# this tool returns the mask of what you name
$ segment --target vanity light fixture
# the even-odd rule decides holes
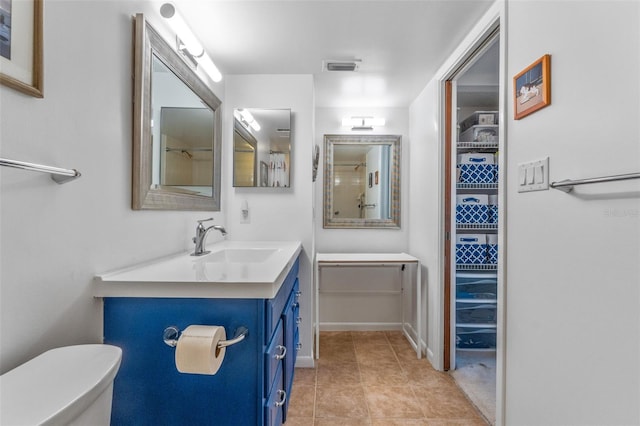
[[[342,126],[346,127],[351,126],[351,130],[357,131],[358,130],[373,130],[374,126],[378,127],[385,126],[385,118],[378,118],[371,116],[353,116],[351,117],[346,117],[342,119]]]
[[[218,82],[222,80],[222,75],[207,53],[202,45],[192,32],[172,3],[164,3],[160,8],[160,15],[169,21],[176,34],[176,38],[177,50],[182,54],[195,66],[201,66],[203,70],[207,73],[214,82]]]
[[[250,127],[256,131],[260,131],[261,128],[259,124],[252,115],[247,109],[236,109],[234,112],[234,117],[242,124],[248,129]]]

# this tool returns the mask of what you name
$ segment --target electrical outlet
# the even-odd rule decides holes
[[[249,224],[250,222],[250,216],[248,208],[247,210],[241,210],[240,212],[241,216],[240,221],[241,224]]]

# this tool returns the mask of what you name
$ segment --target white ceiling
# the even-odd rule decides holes
[[[491,4],[492,0],[269,0],[175,0],[174,4],[206,47],[222,74],[314,74],[316,107],[405,107],[413,101],[436,71]],[[322,71],[322,60],[362,60],[360,70],[354,73]]]

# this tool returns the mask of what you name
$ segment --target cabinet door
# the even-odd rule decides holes
[[[285,330],[284,337],[284,344],[287,349],[287,354],[284,360],[284,383],[287,394],[291,393],[292,384],[295,371],[295,364],[297,351],[296,344],[296,337],[298,329],[298,317],[299,307],[298,280],[296,279],[293,289],[291,293],[283,314],[283,321]],[[288,399],[285,403],[284,417],[285,421],[288,408]]]
[[[284,390],[282,368],[282,362],[278,362],[274,382],[270,390],[266,399],[264,410],[265,426],[280,426],[284,421],[284,404],[288,399],[286,391]]]
[[[287,349],[284,342],[283,321],[280,320],[269,344],[265,352],[265,395],[269,396],[268,394],[273,385],[274,381],[279,379],[275,377],[278,370],[282,375],[282,368],[278,369],[279,366],[286,357]]]

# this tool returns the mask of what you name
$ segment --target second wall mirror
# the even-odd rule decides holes
[[[325,228],[400,228],[400,164],[401,136],[395,135],[325,135],[324,199],[323,224]]]
[[[290,187],[291,129],[291,110],[285,109],[240,108],[234,110],[233,163],[233,187]]]

